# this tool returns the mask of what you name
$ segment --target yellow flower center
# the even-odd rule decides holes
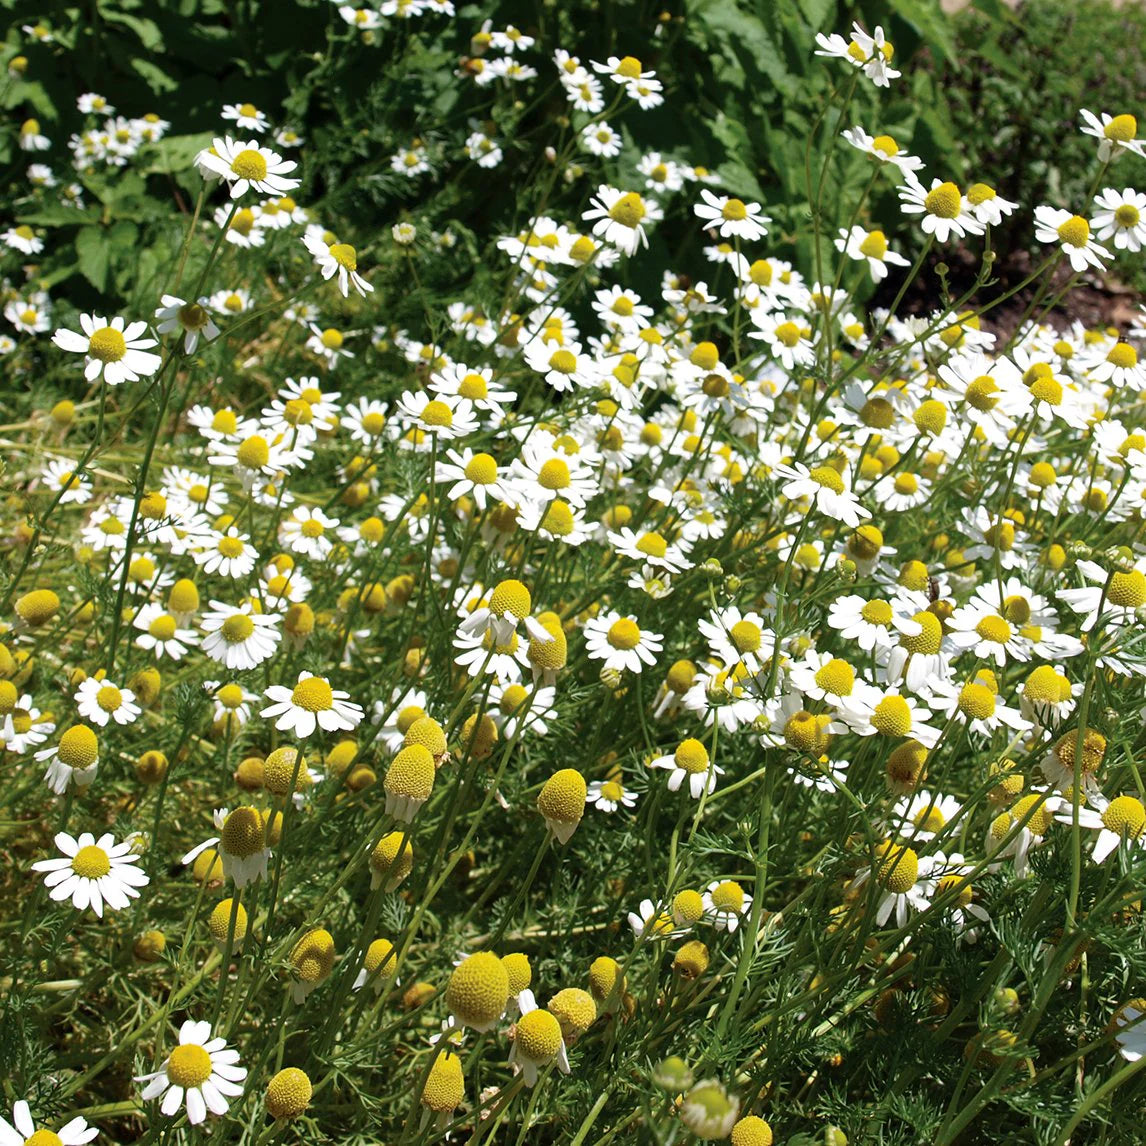
[[[611,219],[628,228],[636,228],[646,214],[646,208],[640,195],[634,192],[630,192],[620,197],[609,210],[608,214]]]
[[[788,348],[792,348],[796,346],[800,340],[800,329],[794,322],[788,321],[778,325],[774,332],[775,338]]]
[[[1102,815],[1103,824],[1110,831],[1130,839],[1138,839],[1146,828],[1146,807],[1135,797],[1123,795],[1112,800]]]
[[[244,118],[258,118],[259,112],[253,104],[245,103],[239,106],[239,115]]]
[[[540,469],[538,476],[538,483],[543,489],[554,490],[566,488],[570,485],[571,477],[568,465],[560,459],[555,458],[545,462]]]
[[[479,374],[471,372],[466,374],[459,385],[458,392],[461,396],[471,400],[478,400],[485,399],[488,395],[488,386],[484,378]]]
[[[233,159],[231,165],[232,172],[242,180],[257,182],[265,179],[268,173],[266,160],[258,151],[251,149],[243,149]]]
[[[842,494],[845,489],[843,481],[837,470],[828,466],[821,466],[810,469],[809,478],[819,485],[828,489],[837,494]]]
[[[867,234],[859,247],[860,252],[866,257],[883,261],[888,249],[888,244],[885,234],[879,230],[874,230]]]
[[[489,600],[489,609],[494,616],[502,617],[508,614],[521,620],[530,614],[532,605],[530,592],[519,580],[509,579],[499,583],[494,589]]]
[[[918,480],[915,475],[908,473],[899,473],[894,480],[894,488],[897,493],[905,495],[912,495],[918,492]]]
[[[902,696],[894,694],[883,698],[876,706],[871,717],[872,724],[878,731],[886,736],[900,738],[908,735],[912,727],[911,711],[906,701]]]
[[[322,331],[320,338],[322,344],[326,349],[333,350],[339,350],[343,344],[344,338],[341,332],[334,328],[327,328]]]
[[[742,620],[733,624],[729,632],[733,644],[740,653],[755,652],[761,647],[762,633],[760,627],[754,623],[746,620]]]
[[[1063,397],[1063,386],[1052,376],[1041,376],[1029,388],[1032,395],[1037,401],[1041,401],[1053,406],[1061,404]]]
[[[71,862],[72,871],[82,878],[95,880],[107,875],[111,869],[110,858],[105,850],[94,845],[89,845],[78,850]]]
[[[602,783],[600,790],[601,796],[612,802],[620,802],[624,795],[624,788],[622,784],[616,781],[610,780]]]
[[[492,456],[485,453],[478,453],[473,456],[466,466],[464,472],[467,479],[478,485],[488,485],[496,481],[498,476],[498,467]]]
[[[896,417],[895,408],[888,400],[880,397],[874,397],[866,401],[860,412],[860,417],[863,423],[870,428],[883,429],[888,429],[894,424]]]
[[[918,857],[911,848],[896,846],[889,841],[882,846],[882,854],[877,863],[877,878],[880,884],[895,894],[904,894],[914,886],[918,877]]]
[[[972,407],[981,412],[987,412],[993,409],[998,403],[999,387],[993,378],[988,375],[979,375],[966,388],[966,400]]]
[[[1114,212],[1114,220],[1118,226],[1129,229],[1137,226],[1141,217],[1140,211],[1133,204],[1125,203],[1118,206]]]
[[[287,423],[294,426],[309,425],[313,422],[314,416],[313,408],[310,402],[302,398],[291,398],[284,404],[283,417]]]
[[[300,530],[302,536],[312,539],[322,537],[324,533],[324,527],[321,521],[314,518],[309,518],[302,523]]]
[[[634,79],[639,78],[642,70],[642,65],[640,59],[630,56],[626,56],[619,61],[615,73],[628,79]]]
[[[1034,835],[1041,836],[1046,832],[1052,821],[1052,813],[1045,801],[1037,794],[1032,794],[1019,799],[1011,810],[1011,824],[1022,822],[1034,807],[1034,810],[1026,824],[1026,828]]]
[[[188,303],[178,310],[178,320],[184,329],[188,331],[199,331],[205,328],[209,320],[207,310],[197,303]]]
[[[997,196],[995,189],[984,183],[979,182],[973,184],[969,189],[967,195],[968,202],[973,206],[978,206],[985,202],[995,199]]]
[[[734,198],[730,198],[724,205],[721,210],[721,214],[724,219],[731,221],[740,221],[746,219],[748,214],[746,206],[741,200]]]
[[[558,1019],[547,1010],[536,1009],[520,1017],[516,1024],[515,1042],[519,1052],[527,1059],[536,1062],[546,1062],[558,1054],[562,1039],[561,1028]]]
[[[357,267],[356,251],[353,246],[343,243],[337,243],[329,246],[329,254],[339,266],[351,272],[356,271]]]
[[[1057,228],[1058,236],[1064,244],[1078,248],[1085,247],[1089,239],[1090,229],[1088,221],[1080,216],[1074,214]]]
[[[453,415],[451,409],[445,402],[438,400],[431,400],[424,408],[421,415],[422,422],[428,426],[437,427],[451,427],[453,423]]]
[[[323,678],[312,676],[297,683],[292,692],[292,704],[311,712],[327,711],[333,707],[333,693],[329,684]]]
[[[91,336],[89,341],[88,354],[99,361],[105,363],[112,363],[120,361],[124,358],[127,352],[127,345],[123,334],[108,325],[95,331]]]
[[[1135,349],[1127,343],[1120,341],[1107,354],[1106,360],[1116,367],[1126,369],[1132,368],[1137,365],[1138,357]]]
[[[657,558],[663,558],[667,551],[667,542],[659,533],[650,531],[641,535],[634,546],[637,550],[649,556]]]
[[[1137,122],[1135,116],[1128,114],[1122,114],[1113,117],[1103,130],[1104,137],[1109,140],[1122,143],[1128,142],[1136,137],[1137,129]]]
[[[245,549],[244,543],[240,538],[232,536],[225,536],[218,541],[217,550],[219,554],[226,558],[235,558],[240,556],[244,553]]]
[[[98,741],[93,731],[85,725],[79,724],[67,729],[61,736],[57,750],[58,759],[71,768],[85,768],[94,763],[98,756]]]
[[[251,636],[255,627],[251,617],[244,613],[230,616],[223,623],[220,630],[225,641],[232,644],[241,643]]]
[[[629,650],[638,646],[641,638],[641,631],[636,623],[626,618],[621,618],[612,624],[607,634],[608,643],[615,648],[623,650]]]
[[[576,356],[571,352],[565,349],[559,349],[552,354],[548,364],[550,369],[560,373],[570,375],[576,372],[577,366]]]
[[[166,614],[158,615],[150,624],[148,631],[150,635],[160,640],[165,641],[172,639],[176,631],[176,623],[174,618]]]
[[[882,135],[874,138],[872,144],[872,148],[888,158],[894,157],[900,150],[898,143],[894,138],[888,135]]]
[[[995,694],[988,688],[981,684],[972,682],[964,685],[959,694],[958,703],[959,709],[972,719],[986,720],[994,715],[996,706]]]
[[[103,685],[96,694],[97,705],[106,712],[111,713],[117,711],[123,702],[122,692],[114,685]]]
[[[680,743],[674,753],[674,764],[692,776],[707,772],[709,767],[709,757],[707,751],[701,741],[689,737]]]
[[[815,673],[815,684],[829,694],[839,696],[850,696],[854,688],[855,678],[855,671],[849,663],[836,657],[830,660]]]
[[[177,1047],[172,1051],[166,1068],[168,1077],[172,1084],[188,1089],[199,1086],[210,1078],[212,1071],[212,1064],[210,1056],[201,1045],[185,1044]]]
[[[30,1136],[24,1140],[23,1146],[63,1146],[62,1140],[58,1135],[51,1131],[46,1129],[38,1129]]]
[[[261,469],[269,463],[269,447],[267,441],[261,435],[253,435],[242,443],[238,448],[236,455],[239,464],[248,469],[257,470]]]
[[[723,881],[711,893],[711,901],[714,908],[718,911],[732,913],[738,913],[743,909],[744,901],[744,891],[736,881]]]
[[[555,535],[564,537],[572,533],[574,526],[574,518],[570,506],[564,501],[560,499],[554,499],[548,507],[540,524],[542,528]]]
[[[880,599],[875,599],[864,604],[860,611],[862,618],[870,624],[886,627],[891,624],[893,613],[891,606],[887,601]]]
[[[1128,573],[1114,572],[1107,593],[1107,598],[1110,603],[1116,606],[1129,609],[1137,609],[1146,603],[1146,576],[1140,571],[1134,570]]]
[[[931,190],[926,196],[924,202],[925,210],[933,216],[946,219],[956,219],[960,213],[962,204],[962,196],[959,188],[954,182],[946,181]]]
[[[978,622],[975,632],[986,641],[1002,645],[1006,644],[1012,637],[1012,627],[1003,617],[996,615],[988,615]]]

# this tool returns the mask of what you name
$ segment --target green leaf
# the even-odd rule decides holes
[[[95,222],[98,218],[98,210],[94,208],[83,209],[63,204],[47,204],[40,208],[23,213],[18,216],[19,223],[35,226],[54,227],[85,224]]]
[[[110,247],[101,228],[97,226],[85,226],[76,234],[75,245],[79,270],[98,291],[105,291],[110,266]]]
[[[151,91],[158,95],[176,90],[179,86],[177,82],[166,74],[160,67],[148,60],[140,58],[133,58],[131,64],[134,69],[147,83]]]
[[[133,16],[119,9],[105,5],[100,5],[100,15],[108,23],[121,25],[133,31],[144,48],[149,51],[164,51],[163,36],[157,24],[149,18]]]
[[[148,148],[149,157],[143,169],[144,173],[178,173],[189,169],[198,153],[212,144],[212,132],[189,135],[166,136]]]
[[[799,0],[799,7],[813,32],[825,31],[823,26],[829,13],[834,11],[836,7],[835,0]]]

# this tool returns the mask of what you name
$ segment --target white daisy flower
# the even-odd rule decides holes
[[[76,910],[83,911],[89,907],[102,919],[104,904],[112,911],[128,908],[131,899],[139,896],[139,889],[149,883],[149,877],[138,865],[139,856],[134,850],[135,840],[133,836],[116,845],[112,833],[106,833],[97,840],[92,833],[84,832],[76,839],[63,831],[53,837],[56,846],[62,857],[32,863],[33,870],[47,873],[43,883],[50,889],[50,898],[57,902],[70,898]]]
[[[119,725],[131,724],[139,715],[142,709],[135,703],[135,694],[129,689],[120,689],[110,680],[89,676],[81,683],[74,696],[78,713],[87,720],[103,728],[112,720]]]
[[[314,259],[324,279],[328,280],[337,275],[338,287],[343,297],[348,297],[349,288],[352,284],[359,295],[364,296],[375,289],[357,273],[357,255],[354,247],[345,243],[327,243],[322,234],[308,229],[302,241]]]
[[[242,1094],[247,1071],[238,1065],[239,1051],[227,1048],[225,1038],[211,1038],[211,1023],[186,1020],[179,1030],[179,1044],[164,1061],[157,1072],[136,1077],[136,1081],[147,1083],[140,1095],[145,1102],[162,1096],[161,1112],[169,1118],[175,1117],[182,1106],[186,1106],[188,1122],[193,1126],[204,1122],[208,1112],[218,1117],[225,1115],[229,1108],[228,1099]]]
[[[605,668],[621,671],[627,670],[639,674],[644,666],[653,666],[656,662],[656,654],[663,649],[663,638],[661,634],[641,629],[634,615],[623,617],[616,611],[609,611],[586,622],[584,628],[587,656],[593,660],[603,660]]]
[[[202,649],[207,656],[233,670],[253,668],[273,655],[281,639],[279,627],[282,617],[278,614],[254,613],[250,600],[235,608],[217,600],[211,600],[211,611],[205,613],[201,622],[205,635],[202,642]]]
[[[29,1104],[24,1099],[14,1102],[11,1123],[0,1115],[0,1146],[25,1146],[28,1142],[35,1146],[80,1146],[93,1140],[100,1133],[97,1127],[89,1126],[84,1118],[79,1116],[74,1117],[54,1132],[42,1127],[38,1129],[31,1116]]]
[[[272,703],[260,712],[261,717],[273,721],[279,731],[292,733],[300,741],[314,734],[316,727],[328,732],[353,730],[363,720],[363,708],[349,700],[348,692],[332,689],[327,679],[302,670],[293,689],[278,685],[266,687],[264,694]]]
[[[85,354],[84,378],[91,383],[101,376],[109,386],[154,375],[162,363],[161,355],[148,352],[148,348],[156,345],[156,339],[140,337],[147,330],[147,323],[139,321],[126,324],[122,317],[116,316],[109,321],[98,315],[80,314],[81,334],[64,328],[56,330],[52,342],[65,351]]]
[[[231,184],[230,197],[235,200],[251,189],[268,196],[282,196],[299,187],[300,179],[285,177],[298,166],[295,161],[284,159],[255,140],[240,142],[229,137],[215,138],[211,148],[200,153],[196,160],[196,165]]]

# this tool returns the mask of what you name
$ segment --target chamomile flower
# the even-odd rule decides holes
[[[324,235],[308,229],[301,240],[314,259],[324,280],[329,280],[337,276],[338,290],[347,298],[351,284],[359,295],[364,296],[375,289],[357,272],[357,254],[354,247],[346,243],[334,242],[328,243]]]
[[[953,236],[960,239],[984,233],[984,226],[971,210],[959,187],[953,182],[933,179],[929,190],[909,171],[906,182],[898,189],[902,211],[907,215],[922,215],[921,226],[923,232],[941,243],[949,241]]]
[[[1146,604],[1146,563],[1139,561],[1128,571],[1113,570],[1108,572],[1095,562],[1084,560],[1077,562],[1077,569],[1091,584],[1085,587],[1056,590],[1055,596],[1083,618],[1080,628],[1084,634],[1093,630],[1099,618],[1100,610],[1108,625],[1134,625],[1138,610]]]
[[[638,912],[628,912],[627,918],[636,938],[641,940],[647,932],[650,939],[659,940],[675,938],[687,933],[688,927],[682,928],[676,923],[670,910],[656,904],[650,899],[645,899],[640,902]]]
[[[456,500],[464,496],[471,496],[480,510],[484,512],[488,505],[507,500],[508,494],[503,475],[495,459],[490,454],[482,452],[476,453],[468,447],[461,451],[450,449],[446,450],[446,459],[437,463],[434,480],[440,483],[451,483],[445,495],[451,500]]]
[[[185,1105],[189,1124],[193,1126],[204,1122],[208,1113],[221,1118],[230,1109],[228,1099],[238,1097],[243,1093],[247,1070],[239,1065],[239,1051],[227,1048],[225,1038],[212,1036],[210,1022],[187,1020],[180,1027],[178,1044],[166,1058],[157,1072],[137,1077],[135,1081],[147,1083],[140,1096],[145,1102],[162,1097],[160,1109],[167,1118],[174,1118]]]
[[[910,266],[910,261],[899,254],[889,249],[887,238],[883,231],[878,229],[868,230],[858,225],[852,227],[850,232],[842,228],[835,242],[836,248],[854,260],[867,262],[873,281],[880,282],[888,275],[888,266]]]
[[[208,657],[233,670],[254,668],[273,655],[282,637],[279,626],[282,620],[281,615],[254,612],[250,600],[235,608],[213,598],[210,611],[204,613],[201,623],[205,634],[201,647]]]
[[[519,992],[517,1005],[520,1015],[514,1025],[514,1036],[508,1061],[516,1074],[519,1070],[528,1089],[537,1083],[539,1069],[555,1064],[560,1073],[570,1074],[570,1067],[560,1022],[550,1010],[538,1008],[532,992],[527,988]]]
[[[894,52],[892,44],[885,39],[882,27],[877,26],[873,34],[866,33],[858,23],[854,23],[849,42],[836,32],[829,36],[819,32],[816,37],[817,49],[814,55],[841,59],[858,68],[878,87],[888,87],[891,79],[897,78],[902,74],[889,66]]]
[[[263,134],[270,125],[267,115],[250,103],[224,105],[221,115],[224,120],[233,121],[238,128]]]
[[[740,199],[715,195],[706,188],[700,188],[702,202],[694,205],[694,214],[705,222],[703,228],[724,238],[739,238],[746,241],[754,241],[763,237],[767,232],[766,224],[771,221],[763,212],[760,204],[752,202],[746,203]]]
[[[282,521],[279,531],[283,543],[293,552],[316,561],[323,561],[328,557],[334,545],[334,536],[340,523],[338,519],[328,516],[321,508],[297,506],[288,518]]]
[[[594,221],[593,233],[625,254],[634,255],[641,246],[648,246],[644,225],[659,220],[662,214],[656,201],[642,196],[636,192],[625,192],[601,183],[582,219],[587,222]]]
[[[103,316],[80,314],[81,333],[62,328],[56,331],[51,341],[64,351],[85,354],[84,378],[90,383],[102,376],[104,382],[112,386],[150,376],[157,372],[162,362],[161,356],[149,352],[149,348],[156,345],[156,339],[142,337],[148,325],[141,321],[127,323],[118,315],[108,321]]]
[[[59,491],[59,504],[85,504],[92,498],[92,480],[85,475],[75,473],[73,462],[65,459],[50,459],[45,463],[42,473],[42,478],[48,490]]]
[[[913,173],[923,168],[923,160],[904,151],[893,137],[888,135],[871,136],[858,125],[850,129],[845,129],[841,134],[848,143],[855,148],[868,154],[881,164],[892,164],[905,173]]]
[[[1098,116],[1086,109],[1080,109],[1080,115],[1084,124],[1082,132],[1100,140],[1098,148],[1098,159],[1103,164],[1125,152],[1131,152],[1141,157],[1146,157],[1146,149],[1142,140],[1137,139],[1137,120],[1132,114],[1121,114],[1114,116],[1102,111]]]
[[[295,161],[284,159],[255,140],[244,142],[236,141],[229,137],[213,139],[212,147],[200,153],[196,160],[198,166],[230,184],[230,198],[237,199],[252,189],[266,196],[282,196],[296,189],[301,180],[287,177],[298,165]]]
[[[159,334],[182,332],[184,339],[184,353],[190,355],[196,350],[200,337],[210,343],[221,333],[209,313],[209,300],[205,296],[192,303],[172,295],[164,294],[161,300],[162,305],[155,311],[156,329]]]
[[[663,639],[661,634],[641,629],[634,615],[623,617],[616,611],[608,611],[586,622],[584,629],[587,655],[592,660],[603,660],[605,668],[620,671],[626,670],[639,674],[644,666],[653,666],[656,662],[656,654],[663,649]]]
[[[982,182],[976,182],[969,187],[966,196],[967,206],[971,215],[984,226],[1000,226],[1004,216],[1009,216],[1018,207],[1017,203],[1002,198],[992,186]]]
[[[751,909],[753,897],[744,891],[740,884],[734,880],[718,881],[709,884],[703,896],[703,902],[705,915],[719,931],[734,933],[742,917],[747,917]]]
[[[153,652],[158,660],[166,656],[178,661],[192,648],[198,644],[199,637],[193,630],[181,627],[177,619],[159,603],[153,602],[143,606],[133,619],[133,626],[141,632],[134,642],[139,647]]]
[[[90,676],[81,683],[75,694],[74,698],[79,715],[99,727],[106,727],[111,720],[120,725],[131,724],[140,715],[141,709],[135,702],[135,693],[128,688],[121,689],[108,679]]]
[[[404,391],[398,401],[398,412],[422,433],[443,441],[464,437],[476,431],[479,425],[473,405],[468,399],[453,396],[433,397],[424,391]]]
[[[38,861],[32,864],[33,870],[47,873],[43,884],[50,889],[50,898],[57,902],[70,898],[75,909],[82,912],[89,907],[98,917],[102,917],[105,904],[111,911],[128,908],[131,899],[139,896],[139,889],[149,883],[149,877],[138,865],[139,858],[133,836],[116,845],[112,833],[105,833],[97,840],[92,833],[84,832],[77,838],[61,831],[53,839],[61,858]]]
[[[657,757],[648,763],[648,767],[666,770],[670,773],[667,786],[670,792],[675,792],[687,783],[688,794],[696,801],[705,793],[710,794],[715,790],[718,775],[723,775],[724,770],[713,762],[702,742],[694,738],[686,738],[680,742],[672,754]]]
[[[259,712],[264,719],[272,720],[279,731],[291,733],[299,740],[304,740],[320,727],[324,732],[351,731],[363,720],[363,709],[349,700],[349,695],[346,691],[332,689],[327,679],[302,670],[294,688],[277,685],[268,686],[263,694],[273,703]]]
[[[1099,810],[1080,806],[1078,814],[1080,827],[1097,832],[1092,854],[1092,861],[1099,865],[1116,853],[1124,841],[1129,847],[1139,849],[1146,848],[1146,808],[1136,796],[1120,795],[1108,802],[1103,797]],[[1064,800],[1054,818],[1061,823],[1071,825],[1073,821],[1073,806]]]
[[[765,312],[761,307],[752,312],[752,322],[757,329],[750,332],[750,337],[766,342],[772,354],[786,370],[793,371],[813,363],[816,355],[816,346],[814,336],[811,330],[787,315],[784,311]]]
[[[99,1133],[98,1127],[90,1126],[82,1116],[73,1117],[55,1132],[49,1130],[45,1127],[36,1128],[27,1101],[19,1100],[14,1103],[11,1124],[0,1115],[0,1146],[24,1146],[27,1142],[35,1146],[82,1146],[97,1137]]]
[[[612,813],[622,807],[629,808],[635,806],[639,798],[637,793],[625,787],[618,773],[602,781],[593,781],[588,785],[587,802],[601,812]]]
[[[1035,207],[1035,239],[1040,242],[1059,246],[1068,259],[1074,271],[1079,274],[1088,268],[1103,269],[1105,259],[1109,259],[1111,253],[1091,236],[1091,223],[1085,218],[1065,210],[1043,205]]]
[[[787,499],[795,501],[805,498],[810,499],[816,510],[825,516],[841,522],[854,528],[871,515],[848,488],[844,475],[831,466],[818,466],[810,469],[801,463],[789,465],[780,464],[773,467],[772,476],[783,483],[780,490]]]
[[[56,745],[35,753],[36,760],[49,762],[44,781],[49,789],[58,795],[64,795],[73,783],[77,791],[86,790],[94,780],[99,762],[99,744],[97,736],[86,724],[74,724],[62,733]]]

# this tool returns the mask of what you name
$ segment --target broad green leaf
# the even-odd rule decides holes
[[[100,292],[105,291],[110,265],[110,247],[103,231],[99,226],[84,226],[78,231],[75,240],[78,267],[81,273]]]

